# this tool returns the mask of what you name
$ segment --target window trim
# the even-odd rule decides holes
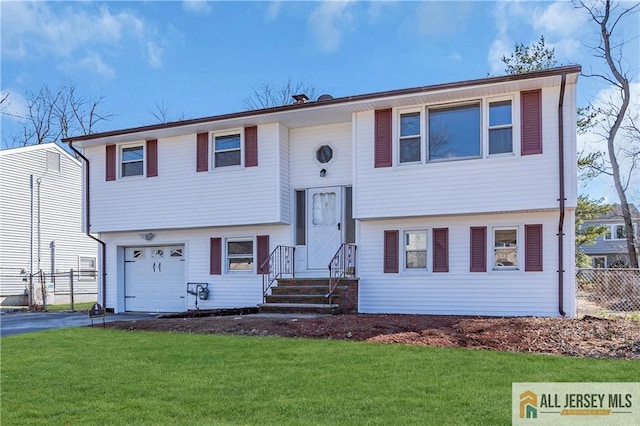
[[[396,164],[400,166],[425,163],[426,129],[425,116],[426,118],[426,105],[425,105],[415,107],[398,109],[394,115],[395,123],[394,141],[396,145],[396,150],[397,159]],[[411,114],[414,113],[419,113],[420,131],[418,135],[409,136],[404,138],[411,138],[420,137],[420,160],[401,162],[401,139],[403,138],[401,135],[401,116],[405,114]]]
[[[118,155],[117,161],[118,165],[118,178],[123,179],[146,177],[146,169],[147,165],[146,154],[146,142],[135,142],[137,143],[120,144],[117,149]],[[133,161],[131,160],[127,161],[123,161],[123,153],[124,149],[129,148],[135,148],[140,146],[142,149],[142,159]],[[141,161],[142,165],[142,174],[130,175],[125,176],[123,173],[123,164],[136,163]]]
[[[490,254],[490,259],[491,271],[518,271],[522,270],[524,252],[523,254],[524,247],[523,232],[521,225],[512,225],[504,224],[506,225],[493,226],[491,227]],[[503,230],[516,230],[516,258],[517,260],[516,265],[510,266],[498,266],[495,264],[496,250],[500,247],[496,247],[495,235],[496,231],[500,231]]]
[[[241,274],[256,273],[257,249],[257,242],[255,237],[245,237],[239,236],[237,237],[228,237],[224,238],[224,268],[225,274]],[[251,255],[252,261],[252,268],[245,270],[234,270],[230,269],[229,265],[229,260],[232,258],[239,258],[248,257],[244,254],[240,255],[229,255],[229,243],[233,243],[236,242],[252,242],[252,251]]]
[[[516,121],[519,115],[515,113],[517,107],[519,111],[519,105],[516,105],[516,98],[513,94],[508,96],[504,96],[484,98],[483,130],[484,142],[486,155],[485,158],[507,157],[520,156],[520,142],[517,138],[519,134],[516,131]],[[510,126],[512,130],[512,152],[490,154],[490,140],[489,135],[492,128],[490,125],[490,110],[491,104],[496,103],[511,101],[511,124]],[[496,126],[492,129],[499,129],[506,128],[509,126]]]
[[[245,153],[244,128],[237,128],[223,131],[210,132],[210,140],[211,152],[209,160],[210,164],[209,171],[240,167],[244,167],[245,157],[244,159]],[[240,159],[239,164],[235,164],[226,166],[216,166],[215,158],[216,153],[229,152],[233,152],[238,150]],[[232,136],[230,135],[238,135],[240,140],[240,144],[239,148],[220,150],[216,150],[216,137]]]
[[[617,224],[607,224],[606,227],[608,228],[608,232],[603,235],[603,240],[610,241],[622,241],[626,240],[626,236],[622,238],[618,238],[617,235],[617,231],[616,233],[618,227],[622,227],[622,229],[626,231],[626,229],[625,224],[615,223]],[[636,229],[635,225],[633,228],[635,234]],[[609,235],[609,238],[607,238],[607,235]]]
[[[97,282],[97,275],[98,271],[97,266],[98,265],[96,256],[86,256],[78,255],[78,282]],[[93,274],[92,276],[90,270],[82,270],[82,259],[92,259],[95,266],[93,270]],[[89,271],[88,275],[84,275],[82,271]]]
[[[429,256],[432,252],[430,244],[432,244],[432,240],[429,236],[431,229],[430,227],[419,227],[415,228],[401,229],[402,243],[400,249],[402,257],[402,272],[413,274],[417,273],[432,272],[431,267],[431,261]],[[424,233],[426,237],[425,258],[425,268],[411,268],[407,267],[407,254],[410,252],[416,252],[422,250],[414,250],[408,251],[406,247],[406,238],[408,233],[417,233],[419,232]]]

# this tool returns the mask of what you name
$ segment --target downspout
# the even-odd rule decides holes
[[[69,146],[74,153],[84,161],[86,167],[85,172],[85,205],[86,235],[97,242],[101,245],[101,256],[102,260],[101,264],[102,274],[102,306],[106,307],[106,243],[91,234],[90,229],[91,224],[90,219],[90,164],[88,159],[79,151],[73,146],[73,141],[68,141]]]
[[[558,230],[558,307],[560,315],[564,317],[566,314],[563,308],[564,264],[564,253],[563,249],[565,209],[565,182],[564,151],[564,123],[563,108],[566,80],[566,75],[564,72],[561,77],[561,83],[558,107],[558,122],[559,170],[559,210],[560,210]]]

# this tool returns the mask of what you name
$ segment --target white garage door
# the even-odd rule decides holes
[[[184,246],[163,246],[161,247],[131,247],[125,249],[125,311],[152,312],[181,312],[187,310],[186,295],[186,287],[184,267]]]

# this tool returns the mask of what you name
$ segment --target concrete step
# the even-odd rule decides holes
[[[274,294],[266,296],[266,303],[270,304],[273,303],[280,303],[313,304],[324,304],[328,303],[328,298],[324,296],[326,296],[326,291],[322,294]],[[332,297],[332,301],[338,301],[341,295],[333,293],[335,294]]]
[[[339,304],[319,304],[297,303],[267,303],[258,305],[259,307],[260,313],[296,313],[333,314],[338,313],[339,308]]]

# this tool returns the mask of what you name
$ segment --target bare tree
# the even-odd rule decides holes
[[[253,88],[253,95],[243,101],[248,110],[260,109],[288,105],[294,103],[292,96],[299,94],[305,94],[310,99],[315,99],[317,94],[316,88],[305,82],[294,82],[289,78],[283,86],[275,87],[269,84],[263,84],[259,89]]]
[[[628,7],[623,7],[619,4],[612,4],[611,0],[586,2],[581,0],[575,0],[575,6],[587,12],[591,20],[599,27],[599,44],[591,47],[594,57],[603,59],[606,63],[609,72],[584,74],[585,76],[601,78],[615,89],[615,98],[610,98],[603,106],[595,108],[596,117],[593,130],[607,142],[608,165],[597,161],[596,166],[603,172],[612,176],[620,204],[625,226],[626,238],[630,267],[638,269],[638,255],[636,239],[629,205],[626,194],[632,176],[640,160],[638,149],[621,143],[619,139],[625,132],[637,138],[637,116],[629,115],[629,107],[631,99],[629,70],[625,69],[623,50],[626,40],[614,37],[614,33],[623,20],[640,10],[640,3],[627,3]],[[624,175],[620,163],[624,159],[629,169]]]
[[[178,118],[173,118],[170,116],[168,107],[165,104],[164,100],[160,102],[155,102],[154,109],[148,112],[154,117],[157,122],[162,124],[175,121],[180,121],[185,120],[185,116],[183,112]]]
[[[26,92],[26,116],[22,117],[25,121],[18,132],[12,136],[14,146],[24,146],[58,141],[63,138],[76,134],[89,134],[94,132],[97,124],[103,121],[108,121],[113,118],[114,114],[103,112],[101,105],[104,99],[103,94],[93,98],[80,94],[76,84],[68,83],[53,91],[46,85],[42,86],[38,92]]]

